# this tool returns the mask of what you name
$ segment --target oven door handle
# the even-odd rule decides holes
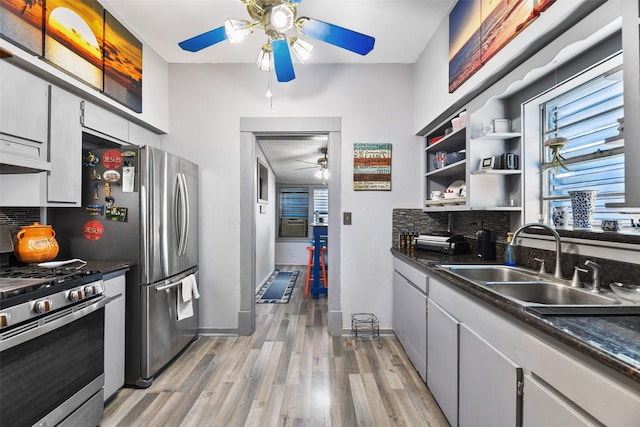
[[[92,304],[67,314],[62,314],[62,316],[49,321],[43,324],[39,323],[47,319],[47,317],[36,320],[32,324],[38,323],[39,324],[15,335],[9,335],[8,333],[0,334],[0,352],[6,350],[52,331],[75,321],[105,307],[110,302],[112,298],[105,296],[98,301]],[[7,338],[2,338],[3,335],[7,335]],[[49,317],[55,317],[55,313]]]

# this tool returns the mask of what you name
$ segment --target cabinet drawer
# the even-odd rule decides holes
[[[605,425],[630,426],[636,425],[640,419],[640,394],[621,386],[566,354],[527,334],[525,341],[526,366],[535,374],[559,392]],[[527,392],[525,388],[525,402],[527,398]]]
[[[396,271],[420,289],[423,293],[428,294],[428,275],[421,271],[394,257],[393,263],[393,267],[395,271]]]

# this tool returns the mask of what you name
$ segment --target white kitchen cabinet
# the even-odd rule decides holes
[[[47,201],[49,205],[70,206],[81,206],[82,180],[82,130],[80,122],[80,98],[53,85],[51,89],[50,132],[50,157],[51,169],[48,174],[47,189]]]
[[[428,275],[394,258],[393,289],[393,328],[397,337],[415,368],[425,382],[427,378],[427,299]]]
[[[0,154],[2,164],[16,166],[32,168],[38,170],[49,170],[47,153],[48,129],[49,83],[5,61],[0,61]]]
[[[459,425],[464,426],[474,425],[483,426],[520,426],[522,403],[523,369],[484,339],[478,335],[465,324],[461,324],[459,331]]]
[[[582,417],[598,420],[594,424],[600,423],[604,425],[615,426],[637,426],[640,419],[640,392],[630,389],[623,383],[612,381],[609,377],[598,372],[587,364],[565,352],[555,348],[541,340],[531,335],[527,335],[525,341],[525,363],[530,372],[546,384],[545,388],[547,393],[566,402]],[[525,408],[524,417],[526,425],[533,425],[538,416],[535,412],[536,407],[530,408],[535,404],[527,401],[529,396],[525,385]]]
[[[427,384],[445,416],[452,426],[458,425],[458,376],[459,332],[460,322],[432,300],[428,299],[428,321],[427,346],[429,350],[427,364]]]
[[[142,146],[148,145],[157,148],[159,144],[159,135],[135,123],[129,121],[128,138],[129,138],[128,142],[135,145]]]
[[[117,139],[125,143],[129,141],[129,121],[123,117],[109,111],[87,101],[82,101],[81,107],[82,109],[81,122],[84,127],[98,132],[100,134]]]
[[[111,397],[124,385],[125,373],[125,312],[126,270],[121,270],[117,272],[108,274],[103,277],[104,282],[105,294],[111,299],[105,308],[105,319],[104,370],[105,374],[104,395],[105,402]]]
[[[523,427],[528,427],[551,426],[556,425],[566,427],[576,427],[595,426],[600,425],[579,412],[569,403],[564,400],[549,388],[545,386],[530,375],[526,375],[524,381],[524,388],[526,391],[526,399],[524,399],[523,418]]]
[[[640,386],[606,367],[539,331],[474,298],[438,277],[431,276],[429,283],[428,318],[428,366],[427,383],[438,403],[452,425],[492,425],[559,426],[603,425],[636,427],[640,418]],[[526,378],[522,384],[521,374]]]

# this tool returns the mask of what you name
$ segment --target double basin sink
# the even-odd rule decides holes
[[[440,268],[458,277],[485,287],[494,292],[525,307],[525,309],[543,314],[581,314],[590,312],[594,314],[623,314],[640,313],[640,305],[618,299],[612,292],[596,293],[584,288],[573,287],[567,282],[548,275],[543,275],[524,268],[498,265],[457,264],[459,265],[439,265]]]

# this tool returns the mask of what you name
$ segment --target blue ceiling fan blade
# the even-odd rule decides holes
[[[373,49],[375,41],[373,37],[360,33],[332,24],[310,18],[299,18],[302,22],[301,29],[304,34],[308,36],[328,43],[362,55],[366,55]]]
[[[195,52],[218,43],[227,39],[224,25],[220,27],[191,38],[178,43],[181,48],[188,51]]]
[[[293,80],[295,77],[293,66],[287,41],[284,39],[279,39],[272,42],[271,43],[273,54],[274,66],[278,82],[287,82]]]

